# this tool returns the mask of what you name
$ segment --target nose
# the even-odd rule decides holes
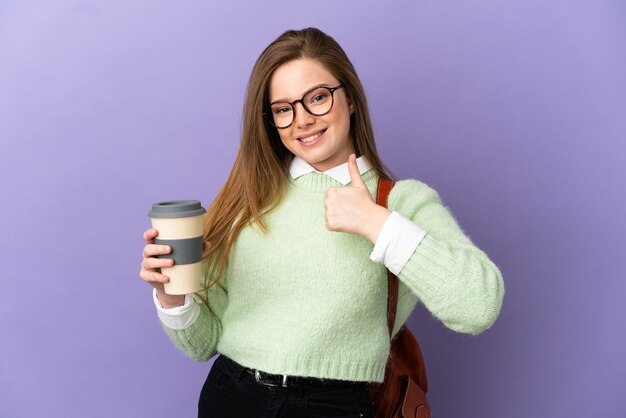
[[[294,106],[294,110],[295,114],[294,116],[295,120],[296,127],[306,127],[312,125],[315,121],[315,116],[309,113],[304,107],[301,102],[297,102]]]

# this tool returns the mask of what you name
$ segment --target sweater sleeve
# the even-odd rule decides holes
[[[208,301],[212,311],[210,311],[205,303],[201,301],[199,302],[200,311],[195,321],[190,325],[183,329],[179,329],[171,328],[164,323],[162,323],[164,329],[176,347],[183,351],[187,356],[197,361],[207,361],[217,353],[216,349],[222,333],[222,328],[221,319],[228,304],[228,292],[225,273],[219,285],[215,284],[209,287],[208,294]],[[205,291],[196,292],[196,300],[204,299],[205,295]],[[205,264],[203,261],[202,270],[202,277],[205,278]]]
[[[464,233],[448,209],[443,205],[438,193],[427,185],[416,180],[404,180],[396,183],[389,196],[389,209],[400,213],[425,230],[426,234],[397,276],[419,299],[433,315],[454,331],[476,335],[492,326],[499,314],[504,294],[504,286],[501,273],[498,268],[483,251],[476,247]]]

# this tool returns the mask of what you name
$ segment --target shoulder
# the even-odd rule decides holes
[[[421,181],[413,179],[397,180],[390,193],[388,203],[388,209],[398,213],[411,220],[426,230],[433,229],[446,222],[451,216],[451,212],[444,205],[437,191],[429,185]]]
[[[388,205],[391,210],[396,210],[401,211],[401,207],[410,206],[415,207],[430,203],[442,203],[439,194],[434,188],[419,180],[413,179],[405,179],[396,181],[394,186],[390,192]]]

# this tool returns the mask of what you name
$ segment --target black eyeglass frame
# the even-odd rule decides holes
[[[314,116],[323,116],[329,113],[332,109],[334,105],[334,93],[335,91],[345,87],[341,84],[335,87],[321,86],[317,86],[310,89],[304,93],[301,99],[296,100],[292,102],[283,101],[275,102],[276,103],[282,103],[289,104],[293,110],[293,115],[291,123],[287,126],[281,127],[276,126],[273,120],[273,117],[270,112],[262,112],[267,118],[269,123],[277,129],[286,129],[292,125],[296,118],[296,111],[295,104],[299,102],[308,113]],[[311,111],[304,102],[304,98],[310,93],[315,90],[320,88],[326,89],[330,92],[331,98],[331,105],[329,109],[325,112],[320,114],[316,114]]]

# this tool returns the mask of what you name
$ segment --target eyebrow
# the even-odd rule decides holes
[[[304,94],[303,95],[317,88],[322,87],[330,87],[330,84],[328,83],[322,83],[313,86],[306,90]],[[291,101],[286,98],[281,99],[275,100],[270,102],[270,105],[274,105],[272,104],[284,102],[291,103]]]

